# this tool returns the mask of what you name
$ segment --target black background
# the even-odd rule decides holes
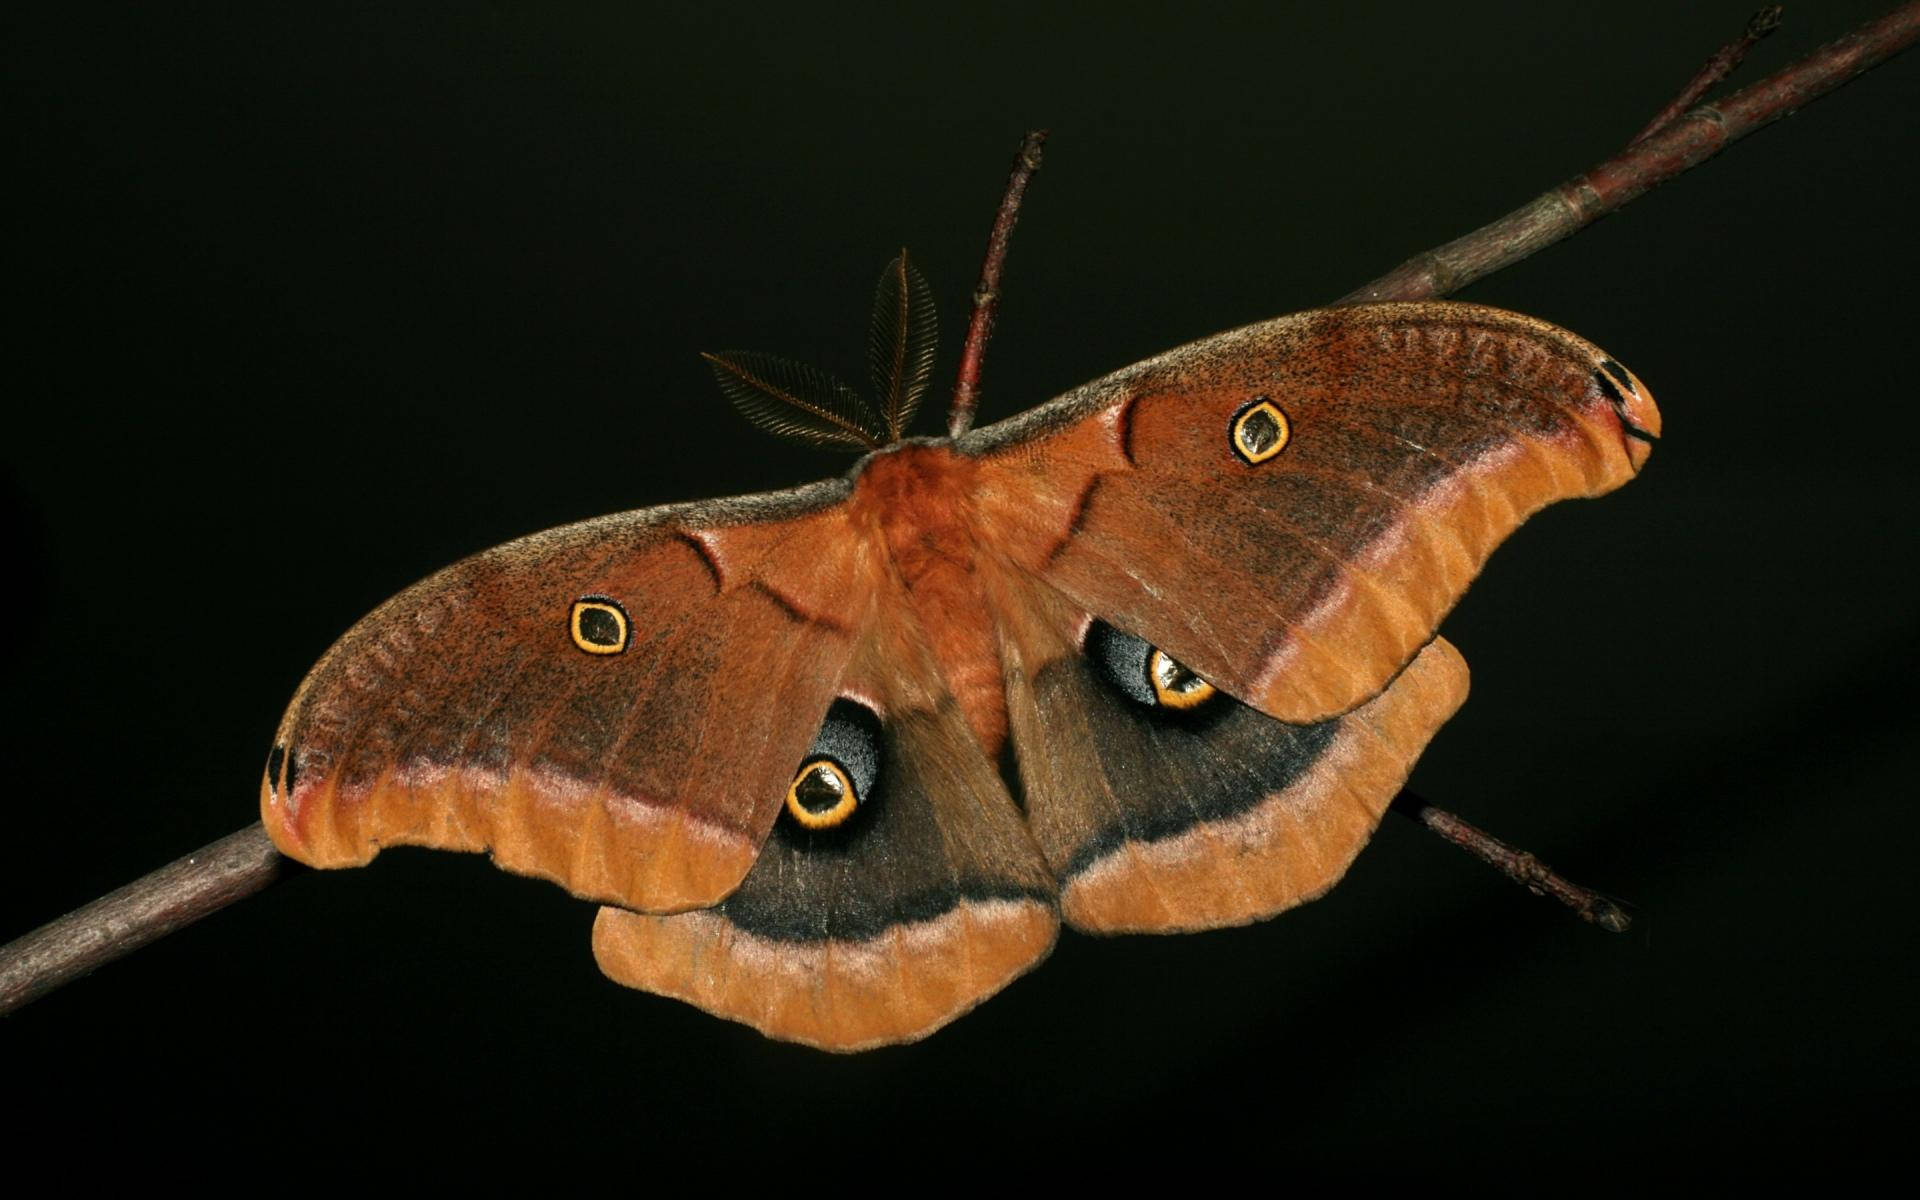
[[[1015,242],[984,416],[994,420],[1147,354],[1248,321],[1314,305],[1588,167],[1629,137],[1746,18],[1749,3],[1252,5],[1181,16],[1114,10],[671,14],[619,6],[62,7],[7,36],[11,285],[5,482],[15,630],[7,640],[0,936],[22,931],[252,820],[267,740],[303,671],[361,613],[441,564],[519,534],[612,510],[791,485],[844,466],[751,432],[721,401],[695,351],[739,347],[790,354],[859,380],[871,283],[900,245],[917,253],[941,300],[950,370],[985,229],[1022,129],[1055,133]],[[1258,1155],[1276,1186],[1304,1172],[1459,1172],[1524,1163],[1560,1180],[1666,1162],[1713,1174],[1785,1156],[1844,1166],[1893,1150],[1916,1084],[1909,759],[1916,748],[1912,329],[1920,59],[1897,60],[1574,238],[1463,293],[1567,325],[1630,364],[1663,403],[1668,434],[1633,487],[1541,515],[1506,546],[1445,627],[1475,668],[1475,695],[1416,770],[1420,789],[1638,908],[1630,935],[1597,933],[1392,818],[1334,894],[1277,922],[1202,936],[1063,940],[1037,972],[921,1045],[835,1059],[603,981],[587,948],[592,906],[469,857],[395,850],[364,871],[303,875],[0,1022],[0,1063],[23,1153],[65,1130],[171,1156],[259,1154],[306,1165],[403,1151],[429,1162],[622,1165],[642,1188],[670,1163],[871,1173],[882,1156],[987,1167],[1008,1154],[1075,1167],[1204,1153]],[[1739,77],[1750,82],[1880,9],[1856,2],[1799,5]]]

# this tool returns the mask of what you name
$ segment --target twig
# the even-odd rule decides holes
[[[1410,259],[1389,273],[1345,295],[1337,303],[1427,299],[1445,295],[1542,250],[1724,149],[1728,144],[1826,94],[1920,40],[1920,0],[1910,0],[1884,16],[1835,41],[1721,103],[1699,107],[1629,149],[1474,232]]]
[[[1626,144],[1630,148],[1644,141],[1669,125],[1702,100],[1712,88],[1725,79],[1739,66],[1753,46],[1778,29],[1784,9],[1784,5],[1771,5],[1756,12],[1741,35],[1712,55],[1683,90]]]
[[[958,437],[970,429],[979,401],[979,382],[998,307],[1000,282],[1008,245],[1028,182],[1040,166],[1047,130],[1034,130],[1025,135],[1006,186],[990,235],[978,285],[974,291],[971,315],[949,417],[949,437]]]
[[[13,1010],[101,966],[266,887],[285,871],[290,863],[276,851],[261,824],[255,823],[141,878],[0,948],[0,1015]]]
[[[1483,229],[1418,257],[1346,297],[1343,302],[1440,296],[1528,256],[1716,153],[1731,141],[1823,95],[1920,40],[1920,0],[1911,1],[1720,104],[1696,109],[1610,161]],[[17,1007],[72,979],[265,887],[287,868],[257,823],[0,948],[0,1014]],[[978,402],[978,381],[997,303],[1001,267],[1024,187],[1039,163],[1045,132],[1035,132],[1024,141],[994,227],[968,333],[949,427],[955,436],[969,428]],[[1423,802],[1409,799],[1394,806],[1461,845],[1488,847],[1511,858],[1515,869],[1503,868],[1527,885],[1567,884],[1537,862]],[[1602,899],[1587,918],[1607,928],[1610,909],[1624,928],[1625,914]]]
[[[1628,914],[1618,905],[1598,893],[1568,881],[1532,855],[1512,847],[1409,791],[1403,791],[1393,802],[1391,810],[1416,821],[1454,845],[1481,859],[1536,894],[1552,896],[1574,910],[1582,919],[1613,933],[1624,933],[1631,924]]]

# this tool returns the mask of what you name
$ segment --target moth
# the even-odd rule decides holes
[[[274,739],[261,788],[262,820],[282,852],[319,868],[363,865],[389,844],[488,852],[497,864],[601,903],[592,949],[607,975],[793,1041],[848,1051],[926,1036],[1046,957],[1062,924],[1090,933],[1190,931],[1258,921],[1325,893],[1359,853],[1428,741],[1466,697],[1467,666],[1435,629],[1500,541],[1548,502],[1605,493],[1635,477],[1661,427],[1655,401],[1632,373],[1579,337],[1531,317],[1457,302],[1381,304],[1303,312],[1220,334],[1120,370],[1011,419],[949,437],[907,436],[933,375],[932,293],[903,253],[882,275],[869,349],[874,402],[822,372],[764,354],[709,355],[723,389],[747,417],[774,434],[862,452],[846,477],[785,491],[621,513],[533,535],[471,557],[407,589],[352,627],[301,683]]]

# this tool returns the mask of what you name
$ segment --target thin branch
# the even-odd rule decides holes
[[[1454,845],[1476,856],[1537,895],[1551,896],[1574,910],[1581,918],[1609,932],[1622,933],[1630,927],[1630,918],[1620,906],[1594,891],[1568,881],[1532,855],[1512,847],[1409,791],[1403,791],[1393,802],[1391,810],[1416,821]]]
[[[1448,293],[1542,249],[1719,151],[1732,141],[1824,94],[1920,40],[1920,0],[1911,1],[1720,104],[1698,108],[1586,174],[1475,233],[1422,255],[1345,297],[1343,302],[1430,298]],[[80,975],[265,887],[287,868],[257,823],[0,948],[0,1014],[11,1010]],[[950,430],[955,436],[969,428],[978,402],[978,381],[998,299],[1001,268],[1024,188],[1039,162],[1045,132],[1035,132],[1024,142],[989,242],[955,395]],[[1537,891],[1571,886],[1522,852],[1514,851],[1442,810],[1408,797],[1394,807],[1489,860]],[[1582,909],[1588,919],[1609,928],[1605,907]],[[1615,912],[1623,929],[1626,915],[1602,899]]]
[[[290,862],[279,854],[258,822],[151,873],[0,948],[0,1015],[11,1011],[99,967],[265,888],[286,870]]]
[[[1028,182],[1041,165],[1043,147],[1048,135],[1046,129],[1027,132],[1020,147],[990,234],[979,282],[973,295],[972,310],[949,417],[949,437],[958,437],[970,429],[979,401],[979,382],[998,307],[1000,282],[1008,245]]]
[[[1741,35],[1712,55],[1680,93],[1628,142],[1629,149],[1639,144],[1665,128],[1705,98],[1706,94],[1729,76],[1739,66],[1753,46],[1779,28],[1784,5],[1771,5],[1756,12]]]
[[[1408,260],[1393,271],[1341,297],[1339,304],[1442,297],[1555,243],[1722,150],[1731,143],[1835,89],[1920,40],[1920,0],[1912,0],[1718,104],[1699,107],[1611,159],[1474,232]]]

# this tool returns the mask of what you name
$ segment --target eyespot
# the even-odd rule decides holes
[[[789,786],[785,804],[786,813],[803,829],[818,831],[844,826],[862,808],[878,800],[876,789],[881,761],[880,725],[876,714],[862,704],[843,698],[832,703],[820,730]]]
[[[856,789],[845,771],[831,759],[821,758],[804,763],[789,789],[786,801],[787,812],[802,825],[810,829],[833,828],[852,816],[859,803]]]
[[[573,603],[569,621],[569,631],[576,646],[591,654],[604,655],[617,654],[625,650],[630,640],[631,625],[623,607],[609,596],[589,595]]]
[[[1212,698],[1216,691],[1215,687],[1170,656],[1155,647],[1148,659],[1148,674],[1158,702],[1167,707],[1184,710],[1195,708]]]
[[[1089,626],[1082,649],[1099,674],[1124,694],[1142,706],[1187,712],[1201,708],[1218,693],[1216,688],[1179,661],[1139,637],[1125,633],[1095,619]]]
[[[1230,427],[1230,443],[1235,454],[1249,465],[1258,465],[1278,455],[1289,443],[1291,436],[1291,424],[1285,413],[1267,397],[1260,396],[1239,409],[1234,415]]]

